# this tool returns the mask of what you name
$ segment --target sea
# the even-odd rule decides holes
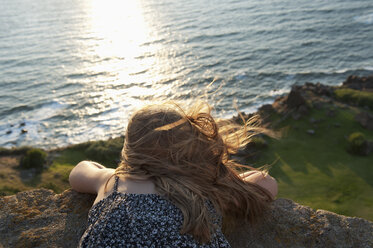
[[[213,107],[214,116],[228,118],[239,111],[254,112],[261,104],[271,103],[276,97],[286,94],[294,84],[302,84],[306,82],[319,82],[329,85],[339,85],[351,74],[362,76],[373,74],[373,0],[223,0],[0,0],[0,147],[18,147],[26,145],[49,149],[91,140],[100,140],[123,135],[130,115],[142,106],[156,102],[175,101],[186,109],[197,100],[208,101]]]

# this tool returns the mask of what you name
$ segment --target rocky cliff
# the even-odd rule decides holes
[[[272,205],[265,220],[255,226],[239,225],[238,230],[233,230],[226,235],[233,247],[373,247],[373,223],[363,219],[343,216],[322,210],[315,210],[286,199],[277,199]],[[0,246],[5,247],[76,247],[79,239],[86,227],[87,213],[94,200],[94,195],[78,193],[70,189],[60,194],[54,194],[51,190],[37,189],[0,198]]]

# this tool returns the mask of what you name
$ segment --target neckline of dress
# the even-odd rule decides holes
[[[97,206],[98,205],[102,204],[102,202],[103,202],[110,197],[111,197],[116,194],[118,195],[129,196],[133,196],[150,197],[157,197],[163,199],[165,198],[160,195],[155,193],[130,193],[124,192],[112,191],[109,195],[103,198],[96,203],[91,207],[91,210]]]

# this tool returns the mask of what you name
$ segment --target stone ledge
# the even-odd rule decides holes
[[[277,199],[272,205],[265,220],[255,226],[242,225],[238,228],[225,235],[233,247],[357,247],[373,247],[373,223],[369,221],[359,218],[342,216],[325,210],[314,210],[308,207],[300,205],[288,199]],[[76,247],[80,238],[86,227],[87,214],[96,196],[87,194],[80,194],[70,189],[60,194],[54,194],[51,190],[37,189],[0,198],[0,247]]]

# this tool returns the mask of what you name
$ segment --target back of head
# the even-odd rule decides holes
[[[139,175],[164,176],[168,176],[173,177],[177,175],[181,175],[193,178],[190,169],[206,172],[216,171],[211,166],[216,167],[225,151],[225,147],[221,138],[218,134],[218,129],[216,124],[209,112],[209,108],[204,110],[200,109],[197,114],[185,114],[176,104],[164,104],[162,105],[152,105],[144,108],[135,113],[129,122],[124,147],[122,153],[123,163],[132,174],[138,170]],[[198,175],[196,179],[202,176]]]
[[[210,214],[206,206],[206,200],[210,201],[223,216],[232,216],[236,218],[254,218],[262,212],[267,201],[271,199],[270,194],[258,186],[245,182],[241,179],[233,168],[238,164],[229,159],[229,153],[234,152],[247,141],[246,126],[235,125],[229,122],[216,122],[210,113],[211,109],[207,104],[202,103],[195,106],[186,113],[174,103],[158,105],[151,105],[136,112],[129,121],[122,154],[122,161],[115,174],[123,174],[136,178],[150,178],[155,184],[157,190],[160,194],[165,196],[181,209],[185,220],[180,233],[190,233],[201,243],[209,241],[214,228]]]

